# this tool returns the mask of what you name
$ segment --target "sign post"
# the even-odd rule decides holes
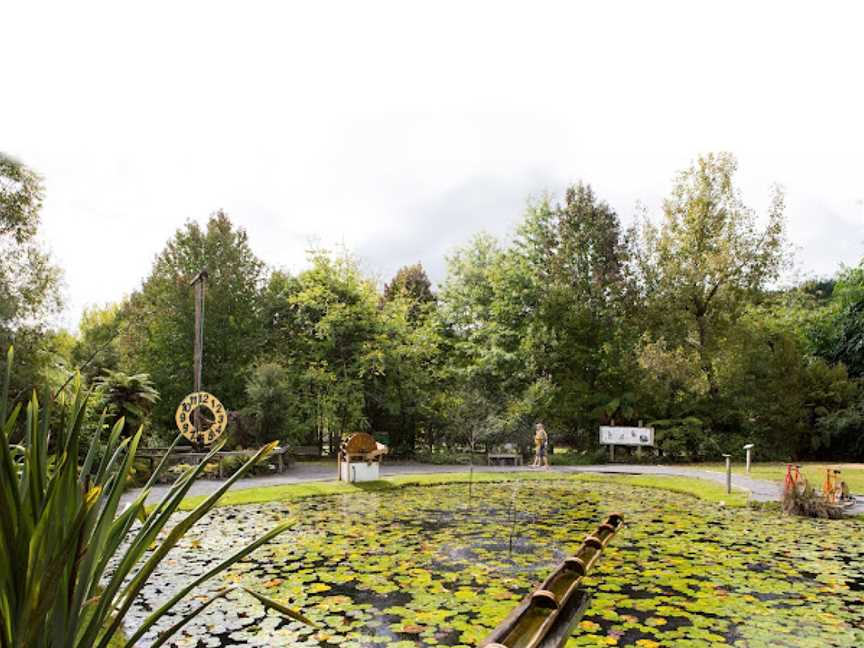
[[[654,429],[649,427],[600,426],[600,437],[599,441],[601,445],[609,445],[610,449],[610,461],[614,461],[614,446],[619,445],[634,446],[638,448],[654,446]]]

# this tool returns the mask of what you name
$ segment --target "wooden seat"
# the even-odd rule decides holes
[[[515,466],[522,466],[522,458],[521,454],[513,452],[503,452],[499,453],[487,453],[487,464],[492,466],[494,462],[505,462],[510,461]]]
[[[169,464],[174,460],[194,465],[207,458],[209,452],[196,452],[192,447],[178,447],[171,452],[168,458]],[[286,466],[290,466],[292,462],[289,446],[279,446],[272,451],[264,461],[275,462],[278,473],[284,472]],[[136,458],[144,459],[148,461],[150,472],[154,470],[157,460],[161,461],[169,449],[165,448],[142,448],[137,451]],[[219,462],[219,479],[223,478],[223,471],[221,459],[227,457],[240,457],[246,459],[250,458],[258,452],[255,448],[250,450],[221,451],[214,454],[209,461]]]

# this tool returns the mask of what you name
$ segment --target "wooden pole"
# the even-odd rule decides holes
[[[193,361],[193,391],[197,392],[201,390],[203,362],[203,345],[204,311],[205,285],[208,274],[206,269],[198,273],[192,282],[195,292],[195,327]]]
[[[194,277],[191,283],[194,289],[195,301],[195,324],[193,358],[193,391],[197,393],[202,390],[203,354],[204,310],[205,298],[205,286],[208,274],[206,267]],[[200,414],[200,408],[194,410],[193,424],[196,431],[196,439],[200,434],[201,429]]]

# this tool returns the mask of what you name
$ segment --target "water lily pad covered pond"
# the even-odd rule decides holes
[[[210,587],[211,591],[236,581],[245,583],[304,612],[319,625],[313,629],[265,610],[243,594],[214,604],[169,645],[190,647],[259,646],[357,647],[362,646],[473,646],[609,512],[623,511],[628,524],[613,541],[588,583],[594,591],[592,605],[568,646],[853,646],[864,646],[864,524],[860,521],[816,521],[785,518],[773,512],[720,508],[685,495],[621,485],[562,481],[475,484],[471,503],[466,484],[402,488],[389,491],[217,509],[174,552],[141,600],[136,613],[144,614],[181,583],[286,516],[298,519],[295,531],[262,548]]]

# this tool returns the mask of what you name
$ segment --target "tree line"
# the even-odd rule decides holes
[[[203,225],[188,221],[169,239],[140,288],[118,303],[86,310],[75,337],[46,325],[58,305],[59,273],[35,241],[42,190],[41,179],[16,161],[0,156],[0,240],[16,254],[4,256],[0,270],[0,342],[20,349],[12,386],[24,394],[37,379],[57,383],[77,366],[114,409],[149,422],[154,445],[171,435],[174,407],[191,388],[194,302],[189,282],[203,268],[208,268],[204,386],[235,412],[232,427],[236,444],[252,445],[272,438],[333,447],[344,433],[369,429],[402,455],[473,444],[530,443],[532,423],[542,419],[557,444],[596,453],[599,424],[655,426],[657,446],[668,458],[709,458],[754,441],[764,458],[864,457],[864,333],[864,266],[844,269],[831,279],[781,283],[791,258],[785,235],[783,192],[776,190],[764,215],[747,207],[735,185],[736,159],[728,154],[705,155],[677,175],[658,219],[641,215],[631,227],[585,183],[575,183],[560,196],[532,201],[512,236],[503,241],[480,233],[448,256],[446,278],[434,289],[421,264],[404,267],[381,288],[350,254],[315,250],[309,253],[308,268],[295,274],[271,268],[256,256],[246,233],[220,210]]]

